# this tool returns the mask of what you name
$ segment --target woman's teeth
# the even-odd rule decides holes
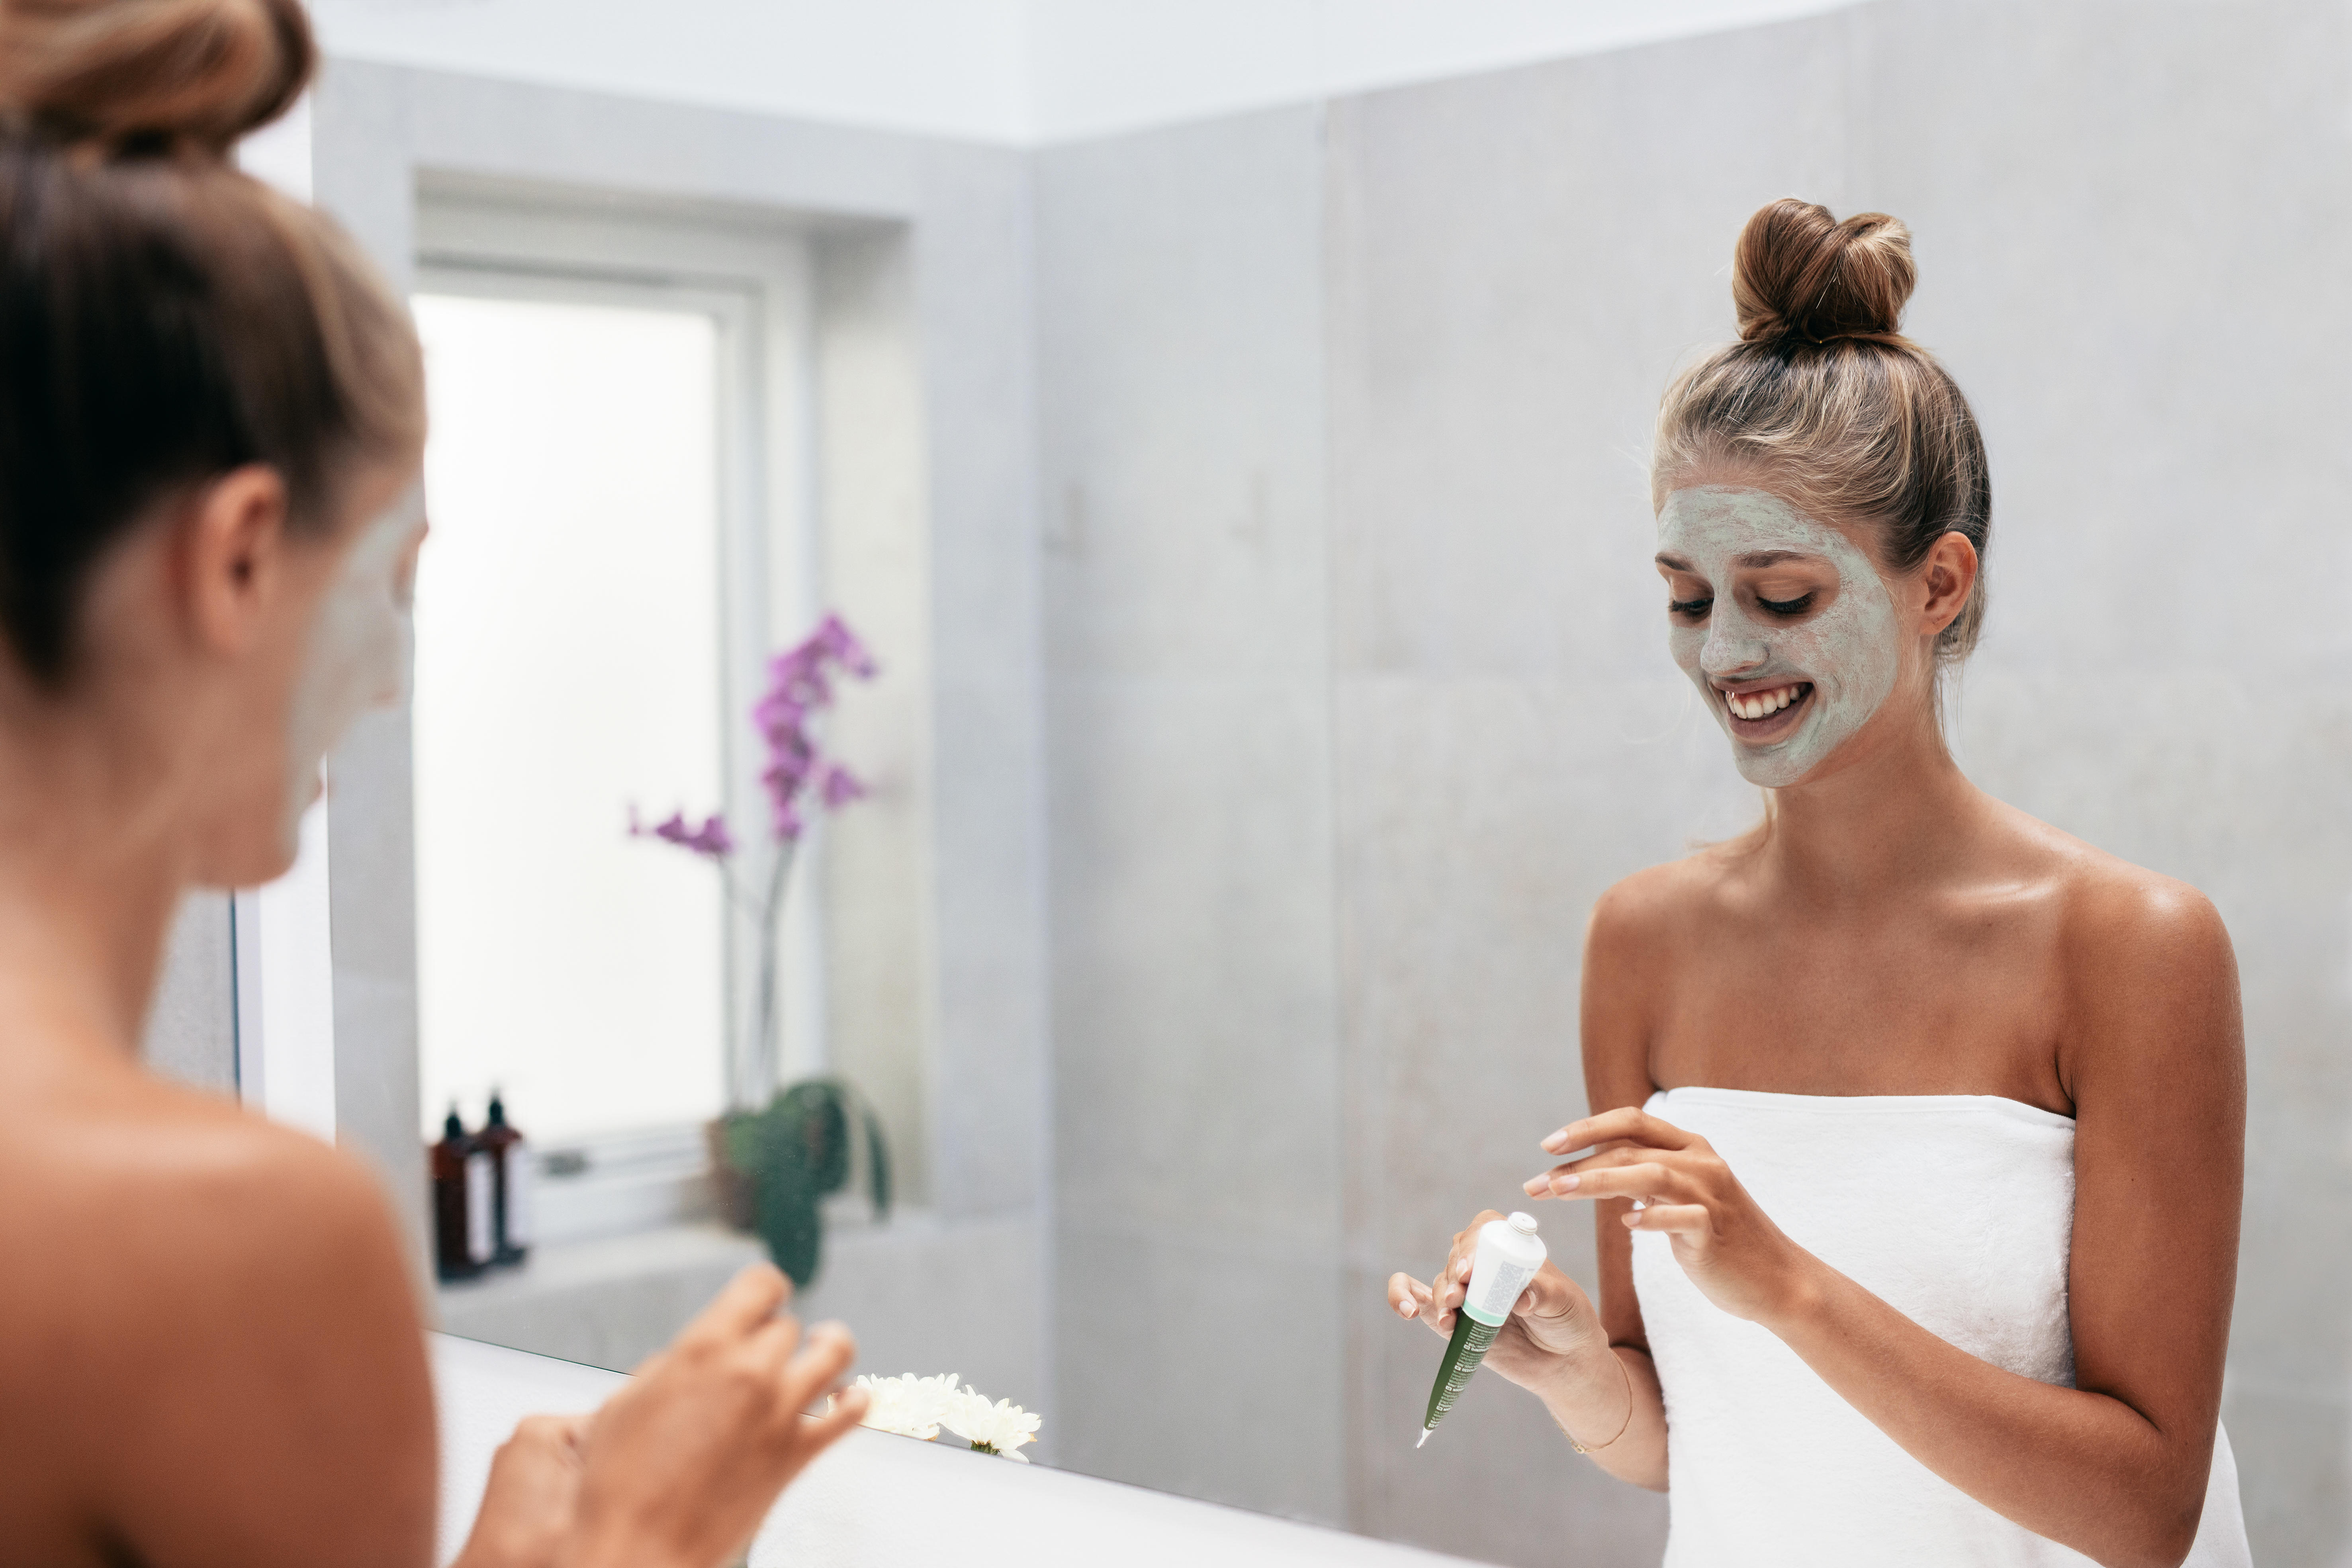
[[[1725,693],[1727,707],[1737,717],[1750,720],[1764,718],[1790,705],[1802,693],[1801,682],[1775,689],[1745,693]]]

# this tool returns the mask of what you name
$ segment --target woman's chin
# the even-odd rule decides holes
[[[1733,737],[1734,763],[1745,782],[1759,787],[1774,789],[1788,788],[1804,782],[1825,758],[1820,749],[1804,743],[1808,737],[1802,728],[1794,728],[1769,744],[1750,744],[1737,736]]]
[[[197,866],[190,880],[198,887],[220,890],[255,889],[278,880],[292,868],[296,857],[291,853],[272,853],[246,857],[212,858]]]
[[[299,851],[299,817],[284,812],[281,805],[273,806],[267,816],[253,812],[201,836],[202,847],[191,869],[191,882],[203,887],[226,889],[257,888],[278,879],[291,870]]]

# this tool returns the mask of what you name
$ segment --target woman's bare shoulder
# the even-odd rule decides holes
[[[1580,1045],[1589,1102],[1595,1107],[1641,1103],[1654,1087],[1649,1051],[1658,1027],[1658,1000],[1672,994],[1674,974],[1692,943],[1708,941],[1711,922],[1727,908],[1728,885],[1741,864],[1740,846],[1707,846],[1683,858],[1646,868],[1615,883],[1596,900],[1586,931],[1580,1005]]]
[[[2060,1076],[2079,1104],[2085,1093],[2157,1078],[2179,1084],[2194,1079],[2225,1091],[2243,1075],[2237,966],[2228,930],[2211,900],[2185,880],[2139,866],[2018,812],[2011,826],[2028,872],[2049,889],[2060,990],[2066,1015],[2060,1043]]]
[[[395,1224],[375,1179],[351,1156],[215,1099],[131,1073],[68,1076],[0,1114],[0,1179],[22,1197],[0,1221],[0,1245],[42,1266],[0,1271],[0,1401],[45,1412],[38,1455],[0,1440],[6,1462],[41,1467],[55,1487],[131,1544],[254,1539],[291,1527],[269,1512],[297,1492],[403,1539],[430,1529],[431,1406],[417,1303]],[[344,1476],[374,1476],[380,1497],[362,1497]]]
[[[2155,956],[2166,963],[2187,958],[2207,963],[2229,958],[2230,939],[2217,910],[2204,894],[2187,881],[2137,865],[2014,808],[2005,806],[2004,832],[2031,876],[2044,882],[2055,895],[2060,936],[2070,960],[2099,963]]]
[[[1657,950],[1686,936],[1702,920],[1724,908],[1728,885],[1746,860],[1746,840],[1701,847],[1679,859],[1656,864],[1625,877],[1604,891],[1593,907],[1588,937],[1588,949],[1623,960]]]
[[[174,1339],[203,1324],[205,1342],[226,1348],[268,1329],[279,1310],[323,1304],[309,1298],[390,1283],[411,1317],[415,1310],[396,1229],[378,1184],[358,1162],[318,1140],[268,1121],[216,1097],[156,1080],[142,1073],[68,1080],[9,1110],[5,1167],[18,1193],[37,1194],[0,1221],[15,1256],[51,1258],[38,1289],[7,1293],[11,1316],[47,1315],[121,1340],[158,1322],[173,1324]]]

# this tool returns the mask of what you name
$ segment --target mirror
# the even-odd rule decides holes
[[[446,1331],[617,1368],[651,1352],[745,1260],[785,1259],[806,1313],[847,1321],[872,1376],[943,1377],[1042,1418],[1022,1458],[1498,1563],[1657,1561],[1667,1503],[1576,1455],[1539,1403],[1486,1372],[1416,1451],[1444,1344],[1388,1310],[1390,1274],[1430,1275],[1472,1214],[1526,1206],[1562,1268],[1599,1290],[1590,1206],[1528,1199],[1544,1135],[1583,1114],[1579,962],[1595,901],[1626,876],[1748,830],[1762,807],[1667,647],[1646,454],[1669,377],[1734,331],[1726,263],[1748,215],[1787,191],[1909,224],[1922,279],[1906,329],[1953,370],[1985,427],[1999,503],[1987,640],[1948,692],[1944,731],[1969,777],[2024,812],[2210,895],[2236,939],[2250,1020],[2249,1191],[2307,1205],[2340,1190],[2345,848],[2329,810],[2344,765],[2305,619],[2239,587],[2247,551],[2314,549],[2343,397],[2303,347],[2343,323],[2324,247],[2231,237],[2343,218],[2340,130],[2304,83],[2293,12],[2136,11],[2128,65],[2093,9],[1734,6],[1689,37],[1622,37],[1563,19],[1482,53],[1455,19],[1379,30],[1333,11],[1294,70],[1271,23],[1216,23],[1184,7],[1040,6],[1036,121],[991,121],[983,53],[906,45],[974,96],[926,99],[884,68],[743,83],[730,49],[835,56],[799,6],[707,42],[685,80],[594,28],[532,66],[446,7],[321,6],[331,54],[311,144],[320,195],[409,279],[428,354],[434,426],[413,713],[414,840],[373,874],[415,883],[417,1147],[437,1143]],[[2302,1224],[2247,1229],[2224,1419],[2265,1560],[2345,1544],[2344,1258]],[[1187,77],[1201,53],[1265,65],[1267,81]]]

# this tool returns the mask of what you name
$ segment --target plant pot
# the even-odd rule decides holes
[[[709,1156],[711,1186],[718,1214],[723,1223],[740,1233],[751,1233],[756,1228],[751,1176],[736,1166],[729,1153],[729,1119],[723,1116],[706,1123],[705,1131]]]

